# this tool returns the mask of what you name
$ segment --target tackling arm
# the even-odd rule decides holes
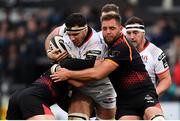
[[[54,72],[59,71],[57,70],[61,68],[59,67],[69,68],[67,69],[75,70],[79,70],[92,67],[94,66],[95,60],[89,59],[90,60],[75,59],[66,59],[62,61],[61,62],[58,66],[58,64],[53,65],[51,68],[51,72]],[[68,82],[69,83],[76,87],[83,87],[86,83],[87,82],[83,82],[79,80],[75,80],[69,79],[71,80],[67,80]]]
[[[80,80],[85,82],[88,81],[93,81],[100,80],[108,76],[111,72],[117,68],[117,65],[114,64],[108,61],[103,61],[103,62],[96,66],[92,68],[86,69],[79,71],[71,71],[67,69],[63,68],[60,68],[60,70],[52,74],[51,77],[56,82],[69,79]]]

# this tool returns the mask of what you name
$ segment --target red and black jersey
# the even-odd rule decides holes
[[[145,66],[142,61],[140,55],[133,45],[131,43],[129,40],[128,41],[122,33],[120,36],[120,37],[109,46],[109,51],[108,56],[105,60],[105,61],[109,61],[117,65],[118,67],[117,69],[112,72],[109,76],[110,79],[118,95],[119,94],[124,95],[129,94],[127,95],[135,94],[137,91],[138,93],[142,90],[141,89],[145,88],[150,85],[153,86],[152,82],[149,76],[147,70],[146,72]],[[125,93],[123,92],[126,91]]]

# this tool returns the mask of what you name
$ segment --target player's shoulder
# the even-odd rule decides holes
[[[64,23],[63,25],[59,26],[59,35],[62,36],[64,35],[66,31],[66,27]]]
[[[154,43],[149,42],[148,49],[152,51],[153,52],[157,53],[161,53],[162,51],[160,48],[153,44]]]
[[[154,58],[157,58],[163,54],[165,53],[161,50],[163,49],[161,49],[152,43],[150,42],[147,48],[147,52],[148,50]]]
[[[91,34],[90,39],[94,40],[98,41],[96,40],[100,40],[99,33],[97,31],[90,27],[90,28],[92,31],[92,36]]]
[[[63,37],[65,33],[65,24],[62,25],[57,27],[53,29],[54,30],[50,33]]]
[[[100,39],[103,39],[103,36],[102,31],[101,31],[97,32],[97,33]]]
[[[98,36],[98,32],[94,29],[95,28],[89,27],[91,29],[93,36]]]

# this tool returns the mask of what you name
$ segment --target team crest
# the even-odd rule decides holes
[[[148,56],[146,55],[142,55],[141,58],[145,64],[146,62],[147,64],[148,58]]]

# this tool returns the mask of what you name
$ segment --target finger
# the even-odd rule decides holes
[[[60,49],[54,49],[50,52],[55,53],[60,53],[59,50]]]
[[[62,80],[57,77],[52,77],[54,78],[50,78],[54,81],[57,80]]]
[[[62,80],[54,80],[54,82],[58,82]]]
[[[60,61],[65,59],[66,57],[67,59],[67,55],[63,55],[59,56],[57,60]]]
[[[53,75],[50,75],[50,78],[53,79],[57,79],[57,77]]]

